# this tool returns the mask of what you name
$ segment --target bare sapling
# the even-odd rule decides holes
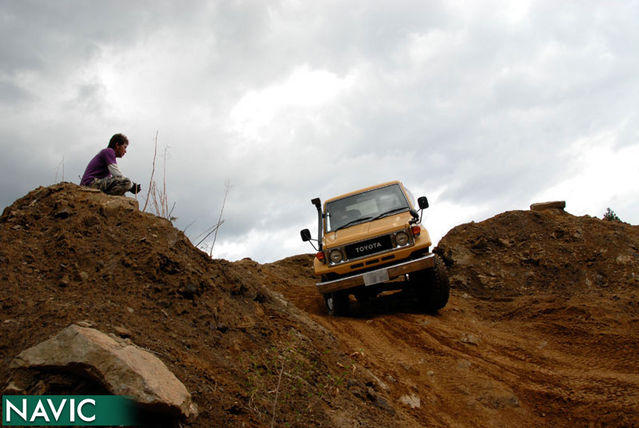
[[[58,177],[61,169],[61,179],[60,181],[64,182],[64,156],[62,156],[62,158],[61,162],[57,165],[55,177],[55,183],[59,182],[58,181]]]
[[[197,240],[195,246],[201,249],[209,254],[209,258],[213,256],[213,251],[217,237],[219,229],[224,222],[223,215],[226,203],[231,186],[230,179],[225,180],[225,192],[222,204],[218,218],[217,222],[212,226],[193,239],[193,242]],[[213,234],[213,239],[210,247],[207,245],[202,246],[202,244]]]
[[[154,141],[154,152],[152,166],[152,170],[150,178],[148,187],[147,188],[147,194],[146,198],[145,203],[142,210],[144,212],[146,212],[147,204],[148,204],[152,186],[154,182],[153,180],[155,171],[156,160],[157,154],[157,143],[158,135],[159,131],[156,131],[156,133]]]
[[[199,239],[199,240],[195,246],[199,248],[211,235],[215,233],[220,226],[224,223],[224,220],[220,221],[218,221],[218,223],[207,229],[202,233],[193,239],[195,240]]]
[[[213,241],[210,249],[209,256],[212,257],[213,253],[213,249],[215,245],[219,228],[223,221],[222,217],[227,199],[231,186],[229,178],[225,182],[225,192],[223,201],[215,230]]]
[[[282,361],[282,364],[280,369],[279,372],[277,385],[275,391],[274,390],[275,394],[273,405],[272,414],[271,424],[271,428],[275,427],[276,415],[276,413],[278,401],[280,390],[281,381],[283,372],[284,372],[284,361]]]
[[[154,179],[157,157],[158,132],[156,130],[156,135],[154,141],[154,151],[151,176],[149,182],[146,199],[142,211],[145,213],[150,200],[157,216],[167,219],[172,222],[177,218],[171,216],[176,203],[173,203],[169,209],[168,195],[166,188],[166,165],[167,151],[168,147],[165,146],[163,156],[163,167],[162,188],[160,189]]]

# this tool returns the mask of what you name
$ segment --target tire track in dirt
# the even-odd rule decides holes
[[[607,426],[631,426],[638,423],[639,362],[627,358],[639,349],[634,318],[624,320],[608,299],[597,299],[590,295],[574,295],[568,300],[558,295],[514,296],[497,302],[475,297],[454,289],[448,306],[436,315],[428,315],[392,296],[372,307],[360,307],[353,301],[350,317],[330,317],[325,314],[322,300],[306,267],[302,267],[309,275],[288,284],[284,271],[280,272],[286,286],[276,287],[287,298],[339,339],[357,367],[371,371],[379,381],[379,385],[398,412],[398,426],[528,426],[587,425],[594,421]],[[411,396],[413,405],[418,401],[419,407],[401,403]]]

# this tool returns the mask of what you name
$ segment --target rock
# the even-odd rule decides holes
[[[530,205],[530,210],[535,211],[541,211],[549,209],[557,209],[564,210],[566,206],[566,202],[564,201],[552,201],[550,202],[534,203]]]
[[[95,324],[93,321],[89,320],[83,320],[78,322],[75,324],[81,327],[83,327],[90,328],[95,326]]]
[[[192,283],[188,283],[178,291],[184,297],[189,299],[193,299],[194,297],[195,296],[200,294],[200,288],[198,284]]]
[[[458,359],[457,366],[459,368],[466,369],[471,367],[472,365],[473,364],[469,361],[465,359],[460,359],[459,361]]]
[[[139,211],[139,202],[135,199],[124,196],[108,196],[101,204],[100,208],[100,212],[107,217],[111,215],[117,215],[121,210],[130,211]]]
[[[634,261],[634,257],[630,255],[618,255],[615,260],[617,264],[627,265],[628,264],[632,264]]]
[[[386,391],[389,391],[390,389],[387,384],[380,379],[372,373],[369,373],[370,375],[380,388]]]
[[[480,342],[480,339],[475,335],[471,333],[466,333],[468,334],[464,334],[460,340],[463,343],[478,346]]]
[[[149,411],[167,413],[176,416],[190,417],[196,415],[195,407],[191,400],[191,396],[184,386],[157,357],[127,341],[111,337],[97,330],[72,324],[53,337],[20,353],[11,363],[11,369],[38,369],[46,367],[48,371],[70,372],[99,380],[107,390],[116,395],[128,395]]]
[[[492,391],[482,395],[478,400],[487,406],[494,409],[498,409],[513,408],[520,407],[520,403],[518,397],[510,392],[504,391]]]
[[[70,279],[68,275],[66,273],[60,280],[58,284],[59,287],[63,288],[67,287],[70,283]]]
[[[382,396],[376,393],[373,388],[369,387],[368,386],[366,395],[369,400],[376,406],[387,411],[390,411],[394,413],[394,410],[387,400]]]
[[[26,392],[21,386],[17,385],[15,381],[11,380],[8,384],[3,391],[3,395],[22,395],[26,394]]]
[[[124,327],[120,326],[115,326],[114,329],[115,333],[119,336],[124,338],[128,338],[132,336],[132,334],[130,330]]]
[[[71,212],[69,208],[68,207],[64,207],[54,213],[54,218],[61,219],[67,219],[71,214]]]
[[[399,402],[413,409],[416,408],[420,408],[421,405],[420,398],[414,394],[409,394],[411,395],[403,395],[403,396],[399,398]]]

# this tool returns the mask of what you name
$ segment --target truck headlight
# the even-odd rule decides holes
[[[397,246],[404,246],[408,244],[409,242],[409,235],[404,232],[399,232],[395,234],[395,239]]]
[[[329,252],[329,258],[331,262],[332,263],[336,264],[342,262],[343,258],[343,256],[342,252],[338,249],[334,249]]]

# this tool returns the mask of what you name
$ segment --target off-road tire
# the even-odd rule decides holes
[[[325,301],[328,315],[333,316],[339,316],[348,314],[349,304],[348,294],[338,293],[328,293],[324,295]]]
[[[429,269],[411,274],[411,280],[417,292],[419,301],[423,309],[427,312],[434,313],[445,306],[449,300],[450,288],[449,281],[445,265],[441,258],[437,255],[434,255],[434,267]]]

